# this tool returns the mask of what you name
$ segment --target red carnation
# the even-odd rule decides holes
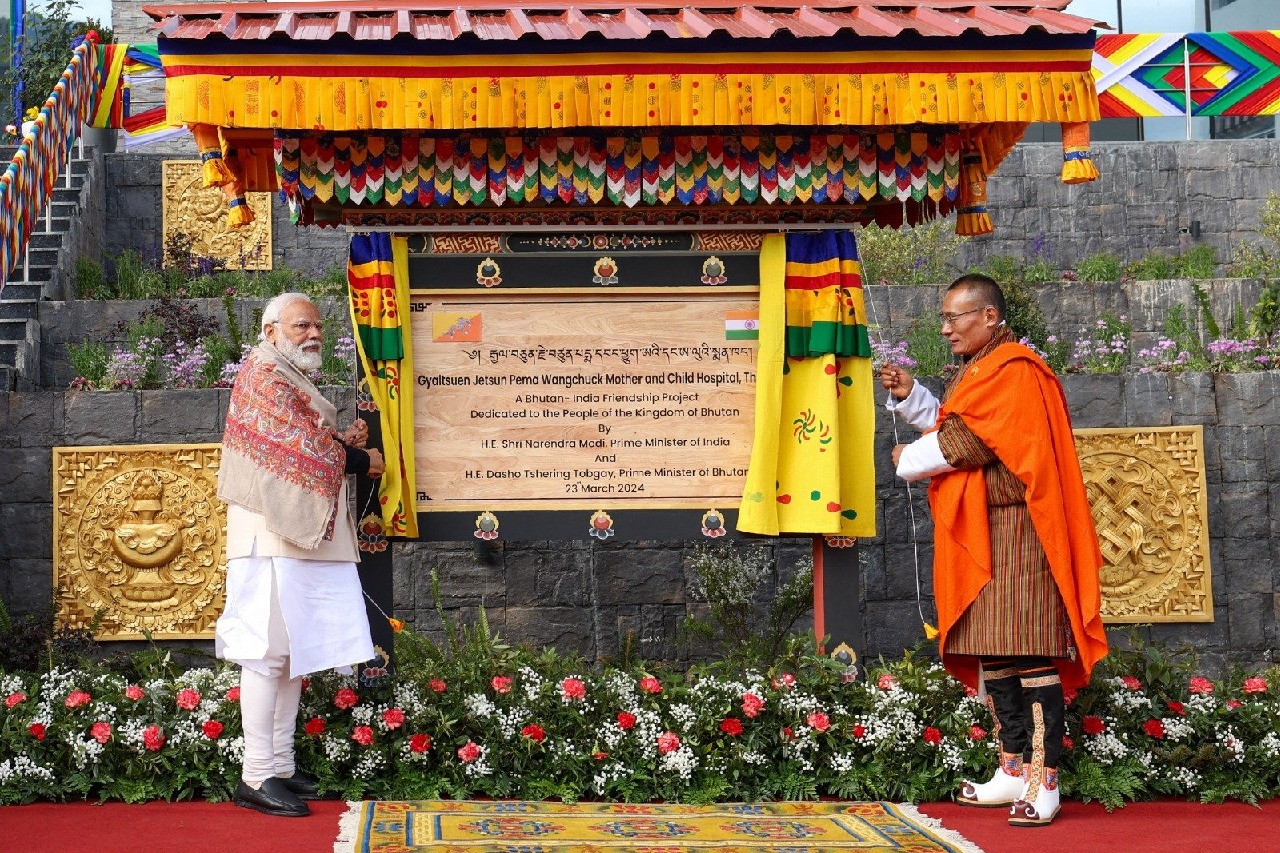
[[[21,702],[25,701],[27,697],[25,693],[19,691],[8,695],[5,700],[5,707],[11,709]]]
[[[719,725],[719,730],[731,736],[735,737],[742,734],[744,730],[741,721],[734,717],[728,717],[721,721]]]
[[[809,714],[806,718],[806,723],[815,730],[820,733],[825,732],[830,728],[830,721],[828,715],[822,712],[816,712]]]
[[[41,723],[32,723],[28,729],[31,735],[39,741],[43,741],[45,738],[47,729],[45,725]]]
[[[942,734],[940,730],[935,727],[930,726],[925,728],[922,734],[923,740],[927,743],[936,745],[942,742]]]
[[[1105,731],[1106,726],[1104,721],[1100,717],[1092,715],[1085,715],[1082,720],[1082,728],[1085,734],[1092,735],[1098,735]]]
[[[560,688],[562,696],[567,700],[582,700],[586,694],[586,688],[584,682],[577,678],[570,677],[563,679],[560,683]]]
[[[153,724],[145,728],[143,732],[143,744],[147,750],[155,752],[160,750],[164,745],[167,739],[158,725]]]
[[[1192,694],[1206,695],[1211,694],[1214,689],[1213,683],[1208,679],[1202,676],[1194,676],[1189,680],[1188,689]]]
[[[1168,706],[1169,710],[1180,716],[1185,716],[1185,707],[1182,702],[1174,701],[1169,701]]]
[[[443,679],[433,678],[429,680],[428,685],[431,690],[439,694],[446,692],[447,688],[447,684]]]
[[[146,693],[139,687],[135,685],[129,685],[124,692],[124,696],[130,700],[137,701],[145,697]]]
[[[429,735],[419,733],[411,736],[409,740],[409,747],[411,752],[420,754],[425,752],[432,746],[432,740]]]
[[[852,729],[852,736],[856,739],[861,739],[865,737],[866,733],[865,725],[860,724],[855,724]]]
[[[481,748],[471,740],[467,740],[469,741],[457,750],[457,754],[460,760],[465,763],[471,763],[481,757],[482,753]]]
[[[544,729],[535,724],[528,724],[523,727],[521,731],[521,735],[535,742],[542,743],[546,736]]]
[[[353,690],[349,688],[341,688],[334,696],[333,704],[340,710],[347,710],[359,703],[359,699],[358,694]]]
[[[314,717],[305,722],[304,730],[307,735],[313,737],[319,737],[325,730],[326,726],[324,720],[319,717]]]
[[[745,716],[749,718],[756,718],[765,705],[765,701],[754,693],[747,693],[743,694],[741,707]]]
[[[506,694],[511,691],[512,683],[512,678],[508,676],[499,675],[493,677],[491,681],[492,687],[497,694]]]
[[[1137,691],[1142,689],[1142,683],[1136,678],[1132,676],[1123,676],[1120,680],[1125,687],[1133,691]]]
[[[1268,682],[1262,677],[1251,677],[1244,680],[1243,685],[1243,692],[1247,694],[1254,694],[1267,692],[1269,688]]]
[[[971,725],[969,732],[970,739],[974,741],[983,741],[987,736],[988,732],[980,726],[976,725]]]
[[[361,745],[366,747],[372,745],[374,738],[374,734],[371,726],[355,726],[352,731],[351,739]]]
[[[218,739],[222,733],[223,729],[223,724],[215,720],[211,719],[204,722],[202,726],[202,731],[206,738],[213,740]]]
[[[679,738],[674,732],[668,731],[660,735],[657,740],[657,745],[660,753],[664,755],[680,749],[681,743]]]
[[[94,722],[90,730],[91,735],[99,744],[106,744],[111,738],[112,732],[112,728],[110,724],[104,721]]]
[[[382,717],[384,723],[389,730],[393,730],[400,727],[404,722],[406,717],[402,709],[398,708],[388,708],[383,712]]]
[[[228,690],[225,695],[226,700],[234,702],[238,702],[240,699],[240,687],[236,686]]]
[[[1064,735],[1062,741],[1063,748],[1069,750],[1074,748],[1075,744],[1073,739],[1069,735]]]
[[[1143,726],[1145,732],[1150,736],[1157,739],[1163,739],[1165,735],[1165,731],[1162,721],[1158,719],[1148,719]]]
[[[617,716],[617,721],[619,728],[625,731],[634,728],[637,722],[636,718],[633,714],[626,712],[619,712]]]
[[[199,692],[191,688],[184,688],[176,694],[175,701],[178,707],[184,710],[190,711],[195,709],[200,704],[201,696]]]
[[[92,697],[86,692],[79,690],[74,690],[65,698],[65,706],[69,708],[78,708],[92,701]]]
[[[646,676],[641,678],[638,685],[640,690],[646,693],[653,694],[657,694],[662,692],[662,687],[658,679],[652,676]]]

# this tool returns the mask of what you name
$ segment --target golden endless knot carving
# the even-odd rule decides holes
[[[54,585],[58,592],[60,625],[76,629],[92,627],[98,618],[96,637],[106,640],[141,639],[146,631],[156,639],[210,639],[225,598],[225,505],[216,497],[220,444],[54,448]]]
[[[1118,429],[1076,429],[1075,440],[1103,558],[1102,578],[1103,616],[1108,623],[1159,622],[1205,622],[1213,620],[1212,583],[1209,555],[1207,500],[1202,426],[1189,426]]]
[[[255,218],[249,225],[233,229],[227,222],[227,200],[220,187],[203,187],[201,162],[181,160],[163,162],[163,225],[166,268],[180,262],[170,251],[171,240],[175,240],[194,256],[222,261],[228,269],[269,270],[272,265],[271,192],[248,192],[245,198]]]

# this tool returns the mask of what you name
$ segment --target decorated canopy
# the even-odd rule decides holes
[[[281,189],[302,221],[369,224],[690,222],[857,221],[896,225],[959,210],[962,234],[989,231],[984,182],[1032,121],[1064,124],[1064,181],[1090,180],[1097,175],[1088,159],[1088,123],[1099,116],[1091,69],[1094,22],[1061,12],[1069,0],[778,0],[767,5],[543,0],[514,7],[505,0],[467,0],[445,5],[398,0],[368,10],[337,2],[201,4],[146,7],[157,23],[169,121],[189,125],[201,146],[208,182],[227,185],[232,202],[247,190]]]

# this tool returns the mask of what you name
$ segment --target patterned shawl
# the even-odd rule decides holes
[[[218,497],[263,516],[267,530],[302,548],[312,549],[331,537],[338,509],[337,499],[344,475],[345,450],[335,434],[337,410],[308,379],[270,342],[262,342],[250,353],[234,382],[223,440]]]

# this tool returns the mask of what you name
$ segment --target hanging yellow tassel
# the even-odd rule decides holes
[[[217,126],[203,124],[197,124],[189,126],[198,147],[202,164],[203,187],[223,186],[232,181],[234,177],[224,162],[223,151]]]
[[[978,236],[992,233],[994,228],[986,206],[987,198],[986,182],[987,178],[980,152],[975,149],[968,149],[962,157],[960,192],[961,192],[961,204],[957,218],[955,233],[960,236]]]
[[[1077,184],[1093,181],[1099,177],[1099,173],[1090,156],[1090,126],[1088,122],[1062,123],[1063,147],[1063,155],[1064,161],[1061,174],[1061,181],[1065,184]]]
[[[923,625],[925,635],[927,640],[932,641],[936,640],[940,633],[936,627],[926,622]]]
[[[222,188],[227,198],[228,210],[228,223],[231,228],[238,228],[250,224],[256,219],[248,204],[240,182],[234,179]]]

